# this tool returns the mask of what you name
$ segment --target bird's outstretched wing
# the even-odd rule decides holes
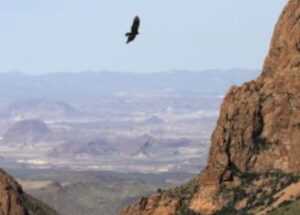
[[[132,27],[131,28],[131,32],[136,34],[137,32],[138,34],[140,23],[140,18],[137,16],[136,16],[133,21]]]

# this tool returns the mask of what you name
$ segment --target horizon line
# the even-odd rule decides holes
[[[42,72],[32,72],[17,70],[4,71],[0,71],[0,75],[13,74],[17,74],[31,76],[55,75],[64,74],[72,74],[93,73],[98,73],[96,74],[104,73],[102,74],[108,73],[121,74],[119,73],[130,74],[147,75],[151,74],[172,73],[182,73],[180,72],[193,73],[214,72],[218,71],[223,72],[228,72],[238,70],[242,70],[248,72],[257,72],[262,70],[262,69],[234,67],[230,68],[218,68],[198,69],[200,70],[192,69],[173,69],[157,71],[146,71],[142,72],[132,71],[126,71],[101,69],[101,70],[92,69],[73,71],[64,71]]]

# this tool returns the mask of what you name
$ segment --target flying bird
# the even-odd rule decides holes
[[[129,32],[125,34],[127,38],[127,44],[134,40],[139,33],[140,19],[138,16],[136,16],[133,21],[133,23],[131,27],[131,32]]]

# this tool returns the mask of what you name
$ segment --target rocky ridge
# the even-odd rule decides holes
[[[217,125],[212,135],[210,153],[206,169],[190,183],[174,190],[162,191],[151,196],[140,200],[122,211],[121,215],[155,215],[198,214],[208,215],[215,214],[268,214],[281,203],[276,203],[281,197],[285,190],[298,185],[300,169],[300,98],[299,94],[300,86],[300,0],[289,0],[275,28],[269,53],[267,57],[261,74],[256,80],[248,82],[239,87],[234,86],[229,91],[223,102]],[[298,199],[300,192],[296,195],[287,198],[283,201],[292,201]]]
[[[4,171],[0,169],[0,214],[3,215],[57,215],[57,213],[43,203],[26,194],[23,190],[21,186],[10,176]]]

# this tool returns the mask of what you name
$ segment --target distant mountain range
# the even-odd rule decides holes
[[[116,150],[107,140],[98,138],[99,139],[97,139],[93,141],[88,141],[87,143],[83,143],[79,141],[69,141],[61,146],[56,148],[49,153],[49,156],[53,157],[57,157],[64,156],[62,157],[71,156],[82,156],[80,155],[97,156],[110,155],[117,152]]]
[[[53,120],[59,118],[64,118],[78,116],[82,113],[70,105],[66,103],[57,101],[50,101],[43,99],[29,99],[25,100],[15,101],[6,106],[2,108],[1,113],[0,113],[2,117],[11,118],[17,120],[37,118],[41,118],[50,120],[51,119]]]
[[[100,96],[108,96],[117,94],[139,92],[139,93],[148,92],[157,92],[166,91],[164,92],[188,93],[219,94],[224,94],[230,85],[241,84],[246,80],[250,80],[257,76],[258,71],[254,70],[238,69],[230,70],[210,70],[197,72],[185,71],[164,72],[154,73],[136,73],[114,72],[90,72],[68,73],[54,73],[42,75],[29,75],[16,72],[0,73],[0,97],[3,101],[7,100],[11,101],[23,99],[52,99],[65,101],[83,99],[94,99]]]

